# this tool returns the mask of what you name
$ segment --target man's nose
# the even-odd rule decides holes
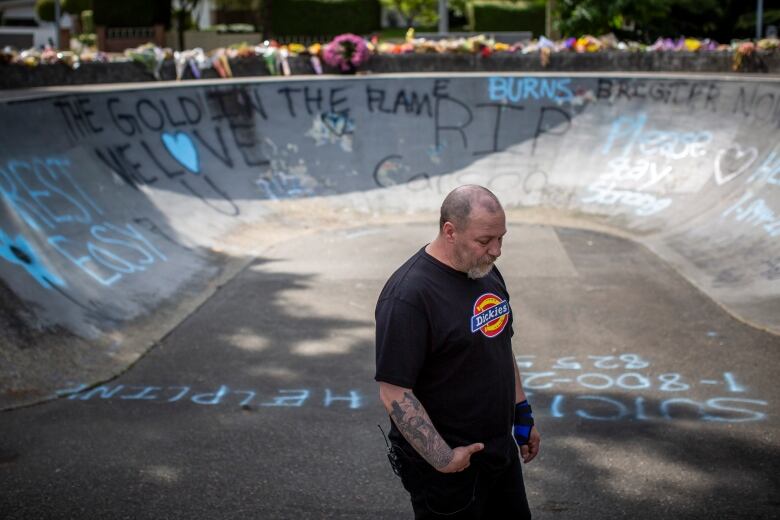
[[[489,254],[497,258],[501,255],[501,244],[497,242],[496,242],[491,245],[491,246],[488,251]]]

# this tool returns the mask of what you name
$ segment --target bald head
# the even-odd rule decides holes
[[[493,214],[503,211],[502,207],[496,196],[490,191],[482,186],[474,185],[464,185],[455,189],[450,192],[442,203],[440,217],[440,231],[442,231],[445,223],[450,221],[457,229],[463,229],[467,227],[471,216],[476,208],[481,208],[489,213]]]

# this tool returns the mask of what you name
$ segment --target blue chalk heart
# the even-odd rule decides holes
[[[352,132],[353,128],[353,122],[343,115],[336,113],[326,113],[321,116],[322,121],[330,130],[333,134],[339,137]]]
[[[200,168],[198,154],[197,150],[192,140],[189,135],[183,132],[178,132],[174,134],[166,133],[162,133],[162,140],[167,150],[177,161],[194,174],[200,174]]]

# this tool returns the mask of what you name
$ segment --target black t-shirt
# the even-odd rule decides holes
[[[452,448],[478,442],[484,443],[485,449],[474,456],[471,461],[488,467],[501,467],[508,463],[511,451],[516,449],[511,433],[515,400],[514,356],[511,349],[512,315],[505,283],[497,267],[481,279],[473,279],[435,259],[422,248],[393,274],[380,294],[376,309],[376,380],[411,389],[429,414],[434,426]],[[390,438],[408,447],[392,420]]]

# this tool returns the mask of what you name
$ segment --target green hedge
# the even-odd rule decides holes
[[[84,11],[92,9],[93,0],[62,0],[61,5],[63,11],[68,13],[77,15]]]
[[[352,33],[363,35],[378,30],[380,26],[381,7],[378,0],[284,0],[271,3],[271,22],[270,30],[274,35],[283,36],[287,35],[300,36],[307,36],[336,35],[344,33]]]
[[[171,0],[93,0],[94,21],[95,25],[110,27],[149,27],[154,25],[161,24],[169,28],[171,19]]]
[[[471,30],[477,32],[502,31],[531,31],[535,37],[545,33],[545,5],[521,3],[473,2],[468,5],[468,17]]]

